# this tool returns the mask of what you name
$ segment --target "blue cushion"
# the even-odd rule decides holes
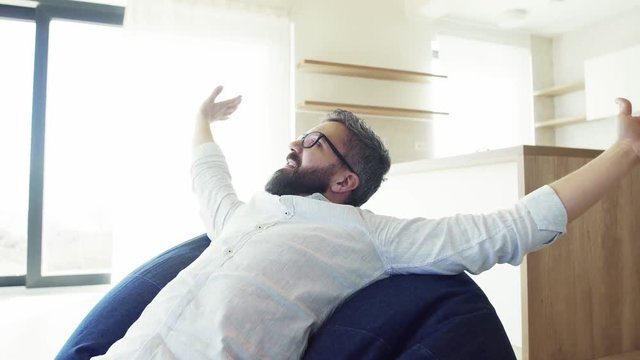
[[[343,303],[311,338],[306,354],[307,359],[500,359],[516,359],[503,327],[492,306],[482,291],[467,274],[451,276],[427,275],[405,275],[393,276],[379,281],[357,292]]]
[[[202,235],[183,243],[159,255],[135,270],[109,291],[89,313],[74,332],[57,355],[56,359],[63,360],[71,360],[90,359],[91,357],[104,354],[113,343],[122,338],[128,329],[138,318],[147,305],[167,283],[176,277],[179,272],[194,261],[209,245],[210,241],[206,235]]]
[[[379,281],[357,292],[342,304],[311,338],[304,359],[387,359],[391,358],[410,359],[516,359],[503,328],[493,308],[478,286],[465,273],[455,276],[409,275],[393,276]],[[211,242],[205,235],[201,235],[167,251],[137,269],[119,283],[98,303],[81,323],[55,358],[61,360],[78,360],[104,354],[112,344],[123,336],[129,327],[140,315],[146,306],[168,282],[200,255]]]

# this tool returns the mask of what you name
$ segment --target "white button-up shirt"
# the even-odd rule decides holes
[[[103,359],[297,359],[303,354],[308,337],[347,296],[377,280],[396,273],[455,274],[465,271],[480,273],[498,263],[519,264],[525,254],[549,244],[565,231],[567,220],[566,211],[553,190],[548,186],[531,193],[511,208],[484,215],[460,215],[438,219],[401,219],[378,215],[356,207],[331,203],[318,193],[310,197],[292,196],[276,196],[262,192],[245,204],[237,199],[223,155],[217,145],[210,143],[196,148],[192,171],[194,191],[199,199],[208,235],[213,241],[200,257],[184,270],[159,293],[121,340],[115,343]]]

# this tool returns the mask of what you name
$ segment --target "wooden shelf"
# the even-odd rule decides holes
[[[534,96],[539,97],[545,96],[546,97],[551,97],[566,94],[584,89],[584,82],[577,82],[568,84],[555,86],[539,90],[534,92]]]
[[[420,119],[431,119],[435,116],[440,115],[444,116],[449,114],[445,112],[439,112],[428,110],[387,107],[365,105],[349,104],[341,103],[306,100],[298,108],[302,110],[317,111],[331,111],[339,108],[360,114],[407,118]]]
[[[535,125],[536,128],[552,127],[571,124],[578,123],[586,121],[586,117],[583,115],[577,116],[566,117],[536,122]]]
[[[375,67],[351,64],[340,63],[316,60],[308,59],[304,59],[298,65],[298,69],[304,71],[335,75],[387,80],[411,82],[424,83],[430,82],[434,79],[446,79],[448,76],[427,73],[403,70]]]

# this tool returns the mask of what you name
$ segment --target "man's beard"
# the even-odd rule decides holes
[[[306,169],[302,169],[298,167],[291,169],[284,168],[276,171],[267,183],[265,187],[266,191],[274,195],[308,195],[316,193],[323,193],[329,188],[331,178],[339,167],[335,164],[322,167],[318,167]],[[296,161],[297,165],[301,162]]]

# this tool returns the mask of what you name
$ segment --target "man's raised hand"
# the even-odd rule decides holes
[[[550,184],[555,191],[565,207],[569,222],[577,218],[592,206],[611,190],[616,188],[621,180],[640,163],[640,117],[632,117],[632,107],[630,102],[622,97],[615,100],[619,104],[618,125],[618,138],[616,142],[596,158],[575,171]]]
[[[242,98],[240,95],[230,99],[216,102],[217,96],[222,92],[223,88],[222,86],[217,86],[209,97],[202,104],[198,115],[200,119],[205,121],[208,123],[215,121],[228,119],[231,114],[235,112],[241,102]]]
[[[225,120],[236,110],[242,100],[240,96],[227,100],[216,102],[217,96],[222,92],[223,88],[222,86],[217,86],[209,97],[204,101],[199,110],[196,123],[193,141],[193,146],[197,147],[205,143],[214,142],[213,135],[209,124],[214,121]]]
[[[630,146],[638,157],[640,160],[640,117],[636,116],[632,116],[632,104],[626,98],[617,98],[615,102],[619,105],[618,124],[618,140],[626,145]]]

